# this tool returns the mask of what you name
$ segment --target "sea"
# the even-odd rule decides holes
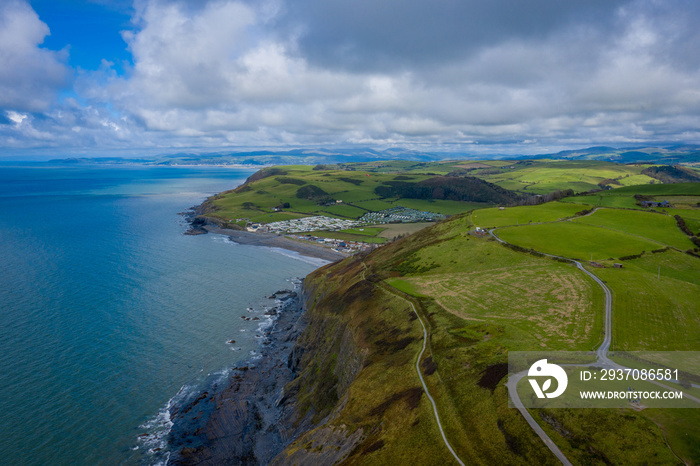
[[[284,250],[238,244],[221,235],[184,236],[187,225],[181,213],[212,194],[238,186],[256,169],[224,167],[27,163],[1,163],[0,168],[0,463],[17,465],[106,464],[153,464],[168,458],[162,453],[170,424],[167,407],[219,377],[223,379],[233,365],[259,357],[261,332],[270,322],[264,311],[275,304],[268,297],[277,290],[288,289],[324,262]]]

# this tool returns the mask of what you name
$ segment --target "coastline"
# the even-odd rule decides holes
[[[308,427],[303,423],[295,427],[289,421],[295,408],[293,396],[284,394],[284,387],[296,377],[297,362],[294,356],[294,349],[298,338],[307,326],[305,314],[302,282],[290,290],[277,291],[268,298],[275,299],[275,306],[265,313],[272,319],[268,327],[260,328],[261,339],[257,356],[248,359],[231,368],[227,376],[193,394],[179,404],[169,407],[169,418],[172,423],[167,438],[167,449],[156,456],[170,465],[213,464],[268,464],[290,443]],[[346,255],[312,243],[307,244],[274,234],[267,234],[221,228],[204,217],[184,214],[190,224],[189,234],[214,234],[227,236],[230,240],[240,244],[282,249],[310,258],[328,263],[343,259]]]
[[[264,329],[259,358],[250,360],[232,368],[226,380],[207,388],[188,402],[171,408],[170,415],[173,424],[168,437],[168,447],[170,453],[166,463],[177,465],[204,464],[267,464],[297,436],[303,426],[293,427],[284,421],[295,406],[283,394],[283,387],[296,377],[292,350],[306,326],[302,295],[303,285],[293,290],[279,291],[273,295],[278,304],[268,312],[275,317],[269,328]]]
[[[306,244],[286,237],[274,234],[256,233],[240,230],[225,229],[215,225],[208,223],[201,227],[207,232],[214,234],[219,234],[228,236],[234,242],[242,244],[269,247],[276,248],[280,248],[296,252],[302,255],[324,260],[331,262],[348,257],[348,255],[337,252],[323,246],[311,243]]]
[[[200,204],[180,213],[190,226],[184,235],[198,235],[210,233],[228,236],[230,240],[240,244],[277,248],[295,252],[301,255],[330,262],[331,263],[349,256],[318,244],[294,240],[282,235],[271,233],[250,232],[242,229],[222,228],[221,222],[206,216],[208,200]]]
[[[270,326],[259,329],[262,336],[257,355],[231,368],[227,376],[193,394],[179,404],[169,407],[169,418],[172,423],[167,436],[167,448],[156,455],[157,461],[170,465],[215,464],[268,464],[288,445],[309,427],[305,421],[296,426],[291,424],[295,407],[294,394],[284,394],[284,387],[297,377],[296,371],[299,361],[295,358],[294,349],[299,337],[307,326],[304,304],[302,281],[291,290],[280,290],[268,298],[275,299],[275,306],[266,313],[271,319]],[[185,234],[210,234],[224,235],[236,243],[284,250],[328,263],[349,257],[318,244],[299,242],[281,235],[249,232],[224,228],[197,213],[200,206],[183,213],[191,227]]]

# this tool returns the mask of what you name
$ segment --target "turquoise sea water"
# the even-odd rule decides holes
[[[6,464],[135,464],[152,461],[147,445],[137,437],[152,430],[168,401],[185,386],[194,388],[207,377],[255,354],[259,321],[244,321],[240,315],[262,314],[262,306],[271,303],[264,297],[279,289],[289,288],[292,277],[303,277],[320,263],[268,248],[238,245],[216,235],[185,236],[186,225],[178,213],[202,201],[206,196],[239,185],[253,170],[193,167],[4,165],[0,165],[0,462]]]

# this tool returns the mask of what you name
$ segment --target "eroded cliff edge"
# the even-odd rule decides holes
[[[279,317],[263,343],[262,358],[249,364],[234,368],[227,381],[204,392],[186,404],[175,408],[171,413],[174,423],[169,442],[172,453],[168,464],[288,464],[286,456],[275,458],[292,441],[334,420],[333,409],[344,396],[365,360],[345,320],[327,312],[325,296],[328,292],[318,274],[324,274],[325,267],[306,278],[299,294],[281,305]],[[313,437],[333,446],[321,455],[315,450],[312,461],[333,463],[350,453],[360,438],[360,431],[347,436],[333,428],[319,430]],[[297,452],[291,459],[299,465]]]

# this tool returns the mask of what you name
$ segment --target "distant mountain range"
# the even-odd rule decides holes
[[[521,158],[545,158],[575,160],[596,160],[623,163],[636,163],[640,162],[669,164],[692,163],[700,162],[700,145],[676,145],[665,147],[649,147],[627,148],[622,149],[604,146],[592,147],[585,149],[564,151],[553,154],[523,157]]]
[[[276,165],[305,164],[310,165],[326,163],[363,162],[386,160],[405,160],[425,162],[447,160],[526,159],[596,160],[623,163],[650,163],[677,164],[700,163],[700,145],[676,145],[664,147],[649,147],[619,148],[600,146],[577,150],[570,150],[547,154],[515,156],[488,156],[459,153],[437,152],[426,152],[407,149],[394,148],[385,150],[376,150],[369,148],[343,149],[298,149],[275,151],[267,150],[197,154],[193,153],[179,153],[141,158],[122,158],[118,157],[98,158],[71,158],[50,160],[54,163],[90,163],[111,164],[140,163],[156,165]]]

